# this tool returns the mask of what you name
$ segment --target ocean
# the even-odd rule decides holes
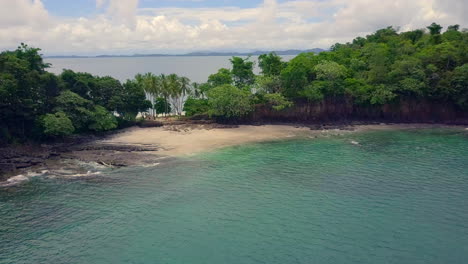
[[[299,138],[238,146],[164,161],[154,167],[132,167],[121,169],[102,169],[101,174],[87,177],[65,178],[43,175],[17,186],[0,189],[0,263],[94,263],[227,263],[266,263],[270,264],[299,263],[381,263],[409,263],[414,264],[467,263],[468,257],[468,132],[460,129],[412,129],[404,130],[359,132],[313,139]]]
[[[53,64],[49,71],[57,74],[61,73],[63,69],[70,69],[79,72],[88,72],[94,75],[103,76],[111,76],[123,82],[128,79],[132,79],[136,74],[141,73],[151,72],[157,75],[162,74],[176,74],[187,77],[193,82],[206,82],[209,75],[215,73],[221,68],[231,68],[230,56],[173,56],[169,57],[115,57],[93,58],[46,58],[45,62]],[[286,55],[281,57],[286,61],[288,61],[296,56],[291,55]],[[257,63],[254,72],[258,74],[259,70]],[[251,60],[256,62],[258,57],[252,56]]]

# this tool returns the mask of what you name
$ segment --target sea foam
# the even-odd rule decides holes
[[[44,170],[40,172],[29,172],[24,175],[25,174],[20,174],[12,177],[3,182],[0,182],[0,187],[8,187],[17,185],[30,180],[33,177],[35,177],[47,174],[50,171],[46,170]]]

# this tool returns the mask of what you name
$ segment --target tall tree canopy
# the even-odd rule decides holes
[[[99,77],[86,73],[79,73],[69,70],[65,70],[58,76],[46,71],[48,64],[44,62],[39,49],[22,44],[15,50],[0,52],[0,143],[8,142],[30,138],[39,139],[50,136],[62,136],[77,133],[111,130],[117,127],[117,118],[113,113],[121,113],[120,117],[129,120],[134,120],[138,112],[146,111],[148,107],[144,91],[140,86],[133,86],[129,84],[122,85],[119,81],[111,77]]]
[[[306,100],[319,103],[326,99],[344,99],[357,105],[373,105],[396,104],[405,98],[418,101],[444,103],[455,107],[462,111],[468,111],[468,89],[466,80],[468,63],[468,30],[461,29],[459,25],[450,25],[443,34],[441,25],[433,23],[425,29],[418,29],[406,32],[399,32],[395,27],[387,27],[365,37],[358,37],[349,43],[333,45],[329,50],[318,54],[310,53],[301,53],[287,63],[282,62],[280,57],[273,53],[260,55],[258,59],[258,65],[261,70],[260,76],[253,76],[253,62],[236,56],[231,59],[232,70],[222,69],[217,73],[210,76],[207,83],[199,85],[208,91],[217,87],[233,83],[239,89],[249,92],[253,103],[257,105],[269,105],[279,110],[290,106],[289,102]],[[232,91],[232,87],[224,86],[224,89],[218,89],[218,94],[222,91]],[[210,100],[210,93],[205,93],[206,97]],[[191,105],[196,105],[192,100]]]
[[[278,76],[286,65],[286,63],[282,61],[282,58],[275,53],[271,53],[267,54],[263,54],[258,57],[259,67],[261,68],[261,72],[263,75],[272,76]]]
[[[230,59],[232,66],[232,74],[234,81],[235,85],[238,87],[243,87],[248,86],[253,84],[255,79],[255,75],[253,72],[254,62],[253,62],[249,60],[250,58],[233,57]]]

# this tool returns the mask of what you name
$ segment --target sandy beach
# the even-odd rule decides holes
[[[136,127],[125,129],[107,137],[83,143],[73,144],[64,147],[51,145],[46,149],[42,147],[30,151],[22,150],[17,153],[12,153],[9,163],[22,167],[16,169],[12,169],[8,174],[4,174],[3,179],[18,175],[23,176],[30,172],[48,171],[49,174],[60,175],[66,177],[89,174],[87,168],[83,168],[82,164],[94,164],[107,167],[148,166],[158,164],[161,158],[176,157],[210,151],[225,147],[260,142],[271,141],[297,137],[313,138],[323,135],[350,133],[350,130],[330,129],[312,129],[306,126],[284,125],[268,125],[256,126],[248,125],[234,126],[215,124],[206,124],[202,125],[190,124],[167,125],[160,127],[152,127],[148,128]],[[17,181],[24,181],[24,176],[13,180]],[[61,173],[64,169],[67,173]]]
[[[449,126],[424,124],[378,124],[374,125],[360,125],[330,129],[312,129],[308,127],[287,125],[265,125],[259,126],[243,125],[233,128],[219,128],[191,127],[178,127],[175,129],[168,129],[167,127],[147,128],[131,128],[110,138],[104,140],[99,143],[117,145],[158,146],[159,150],[154,153],[160,155],[173,156],[188,155],[220,148],[250,143],[278,140],[295,137],[306,137],[311,138],[323,135],[341,134],[374,130],[405,129],[418,129],[440,127],[447,127]]]
[[[318,131],[313,131],[306,127],[298,127],[282,125],[275,125],[253,126],[244,125],[234,128],[215,128],[211,129],[199,128],[181,128],[176,131],[168,129],[164,127],[150,128],[131,128],[109,139],[101,141],[105,144],[126,145],[142,145],[146,146],[151,145],[155,145],[161,147],[157,152],[158,155],[176,156],[193,154],[225,147],[239,145],[249,143],[276,140],[300,136],[307,136],[318,133]]]

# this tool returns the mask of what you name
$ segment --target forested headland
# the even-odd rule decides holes
[[[220,121],[273,121],[314,122],[363,119],[398,122],[438,122],[447,123],[466,122],[468,118],[468,32],[454,25],[444,29],[434,22],[425,29],[401,32],[392,27],[385,28],[365,37],[358,37],[349,43],[333,45],[329,51],[318,53],[303,53],[286,63],[275,52],[258,56],[259,75],[254,74],[254,62],[249,58],[231,57],[231,69],[223,68],[209,76],[207,82],[199,84],[174,74],[168,75],[140,74],[123,83],[109,76],[101,77],[65,70],[59,76],[48,72],[39,50],[23,44],[15,50],[0,53],[0,142],[7,143],[28,140],[40,140],[82,133],[91,133],[116,129],[133,124],[139,112],[148,118],[155,118],[161,114],[181,115],[183,111],[189,116],[214,118]]]
[[[190,99],[186,104],[188,114],[205,113],[223,118],[243,117],[251,121],[272,121],[315,122],[349,120],[366,120],[400,122],[419,122],[468,123],[468,30],[460,30],[459,25],[453,25],[444,30],[440,25],[433,23],[426,28],[400,33],[394,27],[387,27],[365,37],[357,37],[351,43],[333,45],[329,51],[317,54],[311,53],[302,53],[287,63],[282,61],[280,57],[273,53],[259,56],[260,75],[256,76],[252,73],[253,63],[247,59],[235,57],[231,60],[233,69],[221,69],[210,77],[206,83],[199,85],[199,97]]]
[[[155,101],[150,101],[152,90],[144,91],[149,88],[141,83],[144,76],[146,82],[151,75],[138,75],[133,79],[122,83],[118,80],[109,76],[101,77],[92,75],[88,73],[80,73],[65,69],[59,76],[46,71],[50,65],[46,64],[39,53],[40,49],[21,44],[16,50],[0,52],[0,143],[7,143],[22,142],[31,140],[36,141],[78,134],[101,132],[128,126],[134,124],[138,114],[154,108],[166,113],[172,112],[168,97],[176,98],[175,94],[185,92],[184,87],[186,79],[175,75],[163,76],[166,86],[161,98]]]

